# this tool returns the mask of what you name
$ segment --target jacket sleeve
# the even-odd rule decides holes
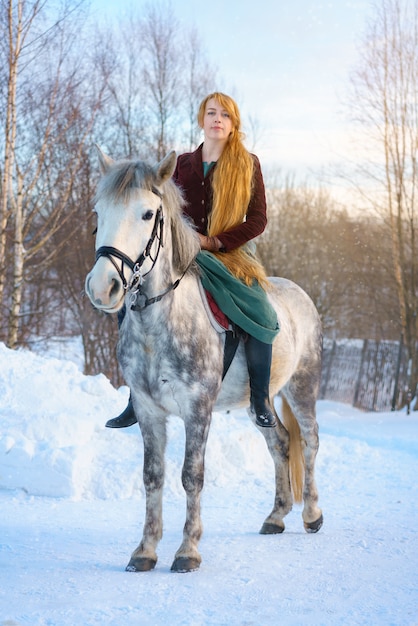
[[[241,224],[223,233],[216,236],[222,243],[222,250],[227,252],[243,245],[258,236],[264,231],[267,224],[266,205],[265,189],[259,159],[253,154],[254,163],[254,167],[252,191],[250,202],[247,209],[246,220]]]

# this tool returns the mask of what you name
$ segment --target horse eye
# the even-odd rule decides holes
[[[152,219],[153,215],[153,211],[149,210],[143,215],[142,219],[148,221]]]
[[[96,211],[93,211],[93,221],[95,224],[93,229],[92,234],[94,237],[97,233],[97,215]]]

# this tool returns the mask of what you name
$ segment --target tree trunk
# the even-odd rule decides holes
[[[18,344],[20,312],[21,312],[22,295],[24,275],[24,256],[23,233],[23,224],[22,187],[22,181],[19,176],[18,185],[18,190],[15,207],[13,212],[14,222],[13,268],[13,276],[11,300],[11,304],[8,325],[8,329],[7,346],[12,349],[16,348]]]
[[[4,137],[4,167],[1,185],[0,214],[0,307],[5,308],[4,297],[4,291],[6,271],[6,238],[7,228],[11,212],[10,203],[13,197],[13,183],[14,155],[16,136],[16,101],[18,60],[20,55],[22,31],[22,4],[18,1],[18,21],[14,24],[13,15],[13,1],[9,0],[8,5],[8,74]]]

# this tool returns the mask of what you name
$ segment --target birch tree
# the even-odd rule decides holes
[[[66,210],[74,181],[81,164],[84,144],[88,138],[101,97],[102,86],[82,80],[82,49],[80,3],[68,3],[54,12],[46,2],[23,0],[0,0],[3,47],[1,49],[4,72],[7,77],[7,90],[3,95],[5,112],[3,125],[4,165],[2,176],[1,199],[0,264],[2,268],[0,290],[0,296],[4,319],[7,310],[8,324],[2,331],[9,348],[18,345],[22,313],[22,299],[25,285],[34,273],[39,272],[52,262],[54,254],[44,255],[45,243],[72,218]],[[12,246],[12,254],[7,254],[6,247],[8,235]]]
[[[381,217],[386,224],[390,234],[392,257],[392,270],[396,283],[399,314],[399,324],[410,359],[410,390],[415,395],[418,378],[418,205],[417,201],[418,181],[417,157],[418,141],[418,3],[414,0],[383,0],[374,5],[374,14],[366,30],[360,47],[361,57],[351,77],[352,96],[349,105],[366,138],[369,150],[373,150],[373,156],[361,164],[362,181],[368,189],[372,181],[374,194],[368,196]]]
[[[12,204],[14,204],[13,183],[14,159],[14,149],[16,142],[17,120],[16,110],[18,61],[20,57],[25,36],[23,28],[23,6],[20,2],[18,6],[15,19],[13,1],[9,0],[0,4],[2,26],[0,35],[2,57],[6,60],[2,70],[2,84],[6,86],[1,94],[4,105],[3,109],[4,113],[2,117],[4,154],[1,181],[0,216],[0,303],[3,305],[6,271],[6,253],[7,227],[12,211]],[[3,320],[6,314],[3,306],[2,306]],[[32,8],[35,13],[37,9],[36,5]],[[16,20],[17,27],[13,28]]]

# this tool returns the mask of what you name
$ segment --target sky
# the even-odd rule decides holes
[[[258,626],[418,626],[418,531],[416,521],[418,494],[418,414],[404,410],[386,413],[366,413],[343,404],[320,400],[317,409],[320,443],[315,472],[325,524],[316,535],[304,532],[299,504],[285,518],[286,529],[281,535],[260,535],[258,531],[271,510],[274,496],[274,469],[262,435],[249,420],[245,410],[214,413],[207,448],[202,506],[203,535],[199,548],[203,560],[198,572],[175,574],[169,570],[181,540],[185,516],[185,494],[180,480],[184,449],[184,427],[180,418],[169,417],[164,498],[164,534],[158,548],[158,562],[153,572],[133,573],[124,571],[131,554],[141,539],[145,502],[142,478],[143,447],[137,425],[124,430],[105,429],[104,422],[124,408],[129,393],[126,387],[115,389],[103,375],[84,376],[80,370],[81,345],[39,342],[44,355],[0,346],[0,626]]]
[[[202,44],[211,63],[218,68],[219,90],[229,93],[238,101],[244,122],[251,117],[257,119],[261,133],[254,149],[264,166],[274,166],[303,178],[315,175],[351,152],[349,133],[348,111],[343,105],[349,81],[349,73],[360,57],[358,47],[367,21],[373,13],[371,1],[365,0],[352,1],[340,0],[317,2],[313,0],[254,0],[197,2],[193,0],[172,0],[171,5],[176,15],[184,24],[196,27],[202,38]],[[92,8],[100,7],[100,13],[109,16],[121,15],[131,4],[131,0],[93,0]]]

